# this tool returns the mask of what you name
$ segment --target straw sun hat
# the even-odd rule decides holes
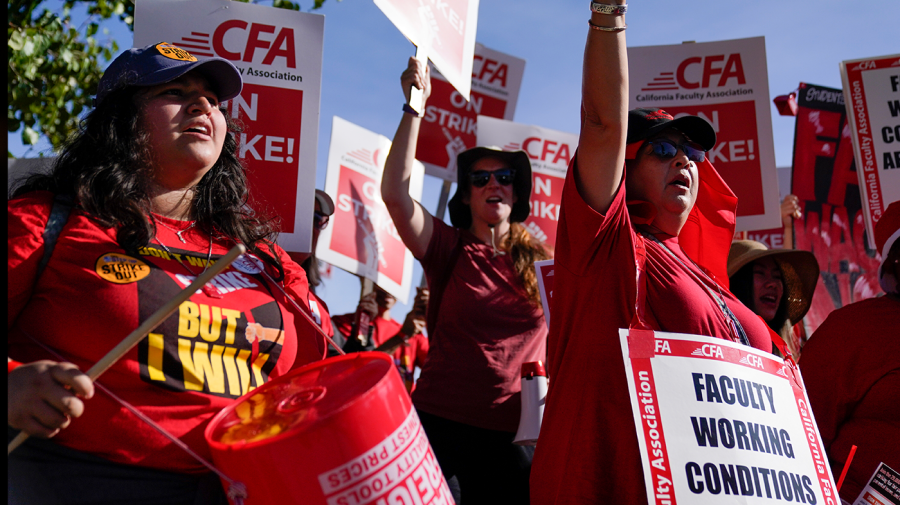
[[[733,242],[729,255],[727,267],[729,277],[733,276],[744,266],[764,257],[772,256],[781,269],[784,286],[784,296],[787,301],[787,316],[792,323],[799,322],[809,309],[819,274],[819,267],[814,255],[808,251],[783,249],[769,249],[762,243],[750,240],[738,240]]]

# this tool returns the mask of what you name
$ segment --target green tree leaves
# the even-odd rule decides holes
[[[91,105],[91,94],[95,92],[104,66],[118,49],[116,41],[98,36],[101,21],[116,15],[124,21],[128,11],[133,12],[133,5],[124,1],[91,1],[88,11],[92,15],[80,28],[72,25],[71,10],[77,1],[70,0],[63,3],[59,11],[53,12],[43,7],[41,1],[18,1],[9,3],[8,48],[8,132],[21,131],[22,140],[25,145],[35,145],[43,134],[54,148],[58,148],[77,127],[79,115]]]
[[[59,149],[70,135],[77,131],[79,117],[92,106],[92,97],[96,92],[103,70],[120,48],[101,25],[106,21],[123,23],[133,31],[134,3],[130,0],[68,0],[52,2],[36,0],[8,0],[8,132],[21,131],[22,142],[26,145],[35,145],[43,135],[55,150]],[[77,26],[73,24],[71,12],[75,7],[87,10],[88,19]],[[300,11],[300,3],[283,0],[272,0],[273,7]],[[312,10],[320,8],[326,0],[313,0]],[[246,2],[257,3],[252,0],[238,0]],[[47,9],[52,4],[57,10]]]

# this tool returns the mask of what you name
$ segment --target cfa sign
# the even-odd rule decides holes
[[[218,56],[233,61],[253,62],[256,49],[266,50],[260,64],[269,65],[274,63],[276,57],[281,57],[285,59],[284,64],[289,68],[296,68],[296,58],[293,28],[285,27],[278,28],[277,34],[272,41],[263,39],[263,34],[274,34],[277,26],[260,23],[249,24],[242,20],[230,20],[220,24],[216,29],[213,35],[212,42],[213,49]],[[225,47],[225,38],[229,31],[234,30],[247,31],[249,25],[249,30],[243,50],[235,52]]]
[[[137,2],[135,10],[134,45],[140,47],[165,40],[201,59],[217,56],[232,62],[241,74],[244,85],[242,92],[228,103],[230,115],[243,123],[244,129],[236,135],[238,156],[247,168],[251,207],[270,210],[280,221],[279,245],[289,252],[310,252],[314,202],[314,187],[316,160],[324,31],[324,16],[223,0],[158,0]]]
[[[742,85],[746,84],[746,80],[740,53],[728,54],[726,59],[726,55],[712,55],[703,57],[697,56],[686,58],[677,66],[676,79],[679,86],[686,89],[709,88],[713,77],[718,75],[719,77],[715,86],[722,87],[728,84],[729,79],[736,79],[735,84]],[[690,74],[696,73],[699,69],[701,78],[698,82],[688,80]],[[696,70],[693,66],[699,66]]]

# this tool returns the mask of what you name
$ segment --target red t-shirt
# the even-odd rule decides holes
[[[414,370],[416,366],[423,368],[428,353],[429,345],[427,337],[421,334],[417,334],[393,351],[392,355],[395,365],[404,381],[408,391],[412,391],[414,384]],[[372,337],[376,348],[399,333],[403,325],[394,319],[388,320],[379,316],[373,319],[374,328]],[[335,316],[332,319],[333,323],[342,334],[349,336],[355,321],[356,313]]]
[[[900,469],[900,301],[887,297],[878,297],[857,302],[831,312],[804,346],[799,364],[808,396],[835,478],[839,477],[853,444],[857,449],[840,492],[843,499],[851,502],[855,500],[881,461],[895,470]]]
[[[195,228],[184,231],[185,244],[168,228],[186,229],[185,223],[158,217],[157,237],[188,266],[184,268],[154,240],[136,256],[128,255],[116,242],[114,230],[102,227],[79,211],[71,212],[47,266],[35,285],[36,267],[44,251],[42,238],[54,195],[37,191],[8,202],[8,356],[23,363],[54,358],[22,333],[26,332],[86,371],[142,322],[193,280],[204,269],[210,239]],[[211,458],[202,433],[209,419],[236,398],[291,369],[324,357],[325,343],[294,310],[282,293],[257,271],[233,265],[215,279],[220,299],[198,291],[173,314],[100,377],[98,381],[190,446],[196,453]],[[53,439],[60,444],[116,462],[183,472],[207,471],[198,462],[99,390],[94,398],[86,402],[84,414]],[[304,271],[276,245],[275,250],[285,268],[284,288],[299,304],[308,306],[308,287]],[[222,256],[233,244],[227,241],[213,241],[212,259]]]
[[[494,257],[492,248],[467,231],[453,228],[434,217],[434,231],[425,256],[421,260],[429,285],[434,285],[438,276],[450,275],[441,297],[431,294],[428,311],[438,311],[435,327],[431,329],[429,354],[413,395],[415,407],[425,412],[458,422],[493,430],[516,432],[520,415],[521,363],[545,359],[547,330],[542,309],[529,302],[509,254]],[[460,248],[455,265],[450,264],[455,246]]]
[[[641,461],[618,333],[619,328],[628,328],[635,310],[636,278],[634,243],[637,238],[625,202],[624,178],[606,215],[596,212],[586,204],[574,184],[574,161],[565,184],[556,244],[554,292],[548,354],[549,393],[531,475],[531,499],[533,504],[604,503],[647,504]],[[703,279],[703,275],[681,251],[676,237],[663,242],[682,259],[683,265],[652,240],[645,240],[647,252],[647,323],[658,330],[730,338],[730,327],[717,303],[685,270],[690,268]],[[723,288],[726,302],[742,324],[755,348],[771,351],[769,331],[761,320]]]

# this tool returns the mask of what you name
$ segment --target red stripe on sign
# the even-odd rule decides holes
[[[651,462],[650,470],[651,478],[650,490],[655,498],[654,503],[658,505],[668,504],[677,505],[672,484],[672,474],[661,419],[650,358],[638,359],[631,358],[631,363],[636,389],[636,400],[643,430],[646,453],[646,460]]]
[[[629,330],[628,341],[629,357],[632,359],[638,359],[651,358],[655,356],[655,348],[656,342],[653,330],[641,330],[633,328]]]
[[[209,50],[210,48],[208,44],[202,45],[186,44],[182,42],[182,43],[177,44],[180,45],[178,46],[183,48],[192,49]]]
[[[804,430],[804,436],[808,442],[814,464],[816,468],[816,475],[822,494],[825,499],[825,503],[840,503],[837,490],[834,486],[828,472],[828,462],[825,458],[824,448],[819,434],[813,422],[808,402],[805,396],[805,392],[794,383],[792,383],[792,388],[795,396],[795,400]]]
[[[852,103],[853,120],[856,132],[862,167],[857,167],[857,171],[862,171],[864,180],[863,189],[867,207],[871,216],[873,229],[884,210],[884,202],[880,182],[878,166],[873,139],[870,115],[867,106],[865,90],[862,75],[862,65],[858,62],[854,68],[847,71]]]
[[[782,370],[784,366],[782,362],[772,357],[765,356],[726,345],[720,345],[713,343],[706,344],[676,339],[659,339],[655,349],[666,349],[658,351],[658,354],[679,357],[686,357],[713,360],[737,364],[784,378],[788,378]]]

